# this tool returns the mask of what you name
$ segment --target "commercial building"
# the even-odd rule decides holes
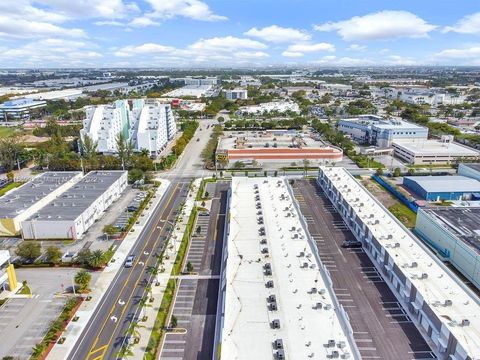
[[[431,341],[432,349],[439,359],[470,360],[480,358],[480,301],[474,292],[470,289],[429,250],[423,243],[411,233],[374,197],[344,168],[330,167],[320,167],[317,181],[356,238],[363,243],[363,249],[375,266],[378,272],[387,283],[410,320],[418,327],[424,337]]]
[[[97,151],[103,153],[117,153],[117,139],[121,133],[126,141],[131,141],[135,151],[148,150],[151,156],[156,156],[163,150],[174,137],[176,132],[176,125],[171,106],[154,99],[135,99],[133,100],[117,100],[113,105],[103,105],[86,107],[86,118],[83,123],[83,128],[80,133],[82,139],[87,136],[97,143]]]
[[[441,140],[412,139],[410,140],[395,140],[392,144],[395,156],[413,165],[423,165],[450,164],[463,161],[474,161],[480,159],[480,152],[466,146],[453,142],[453,136],[442,136]]]
[[[7,290],[7,285],[9,290],[14,292],[17,288],[17,281],[15,272],[13,264],[10,263],[10,254],[8,250],[0,250],[0,298],[3,291]]]
[[[384,119],[378,116],[372,115],[360,115],[359,117],[350,119],[343,119],[338,122],[338,130],[350,136],[355,141],[362,144],[366,144],[375,145],[383,148],[390,147],[394,141],[405,139],[422,139],[426,140],[428,137],[428,128],[423,127],[397,119]]]
[[[284,101],[280,101],[276,102],[263,103],[258,105],[247,106],[239,108],[239,113],[252,114],[260,115],[265,114],[272,112],[284,113],[289,112],[296,113],[300,113],[300,109],[297,103]]]
[[[480,181],[480,163],[460,163],[458,169],[458,175],[460,175],[472,178],[477,180]]]
[[[415,230],[437,253],[443,260],[450,262],[458,271],[480,290],[480,208],[476,207],[439,207],[435,208],[421,208],[417,214]]]
[[[434,88],[418,87],[414,88],[410,87],[397,87],[395,88],[383,88],[377,91],[377,95],[392,99],[396,99],[398,98],[402,101],[407,103],[419,105],[426,104],[434,106],[439,105],[454,105],[463,103],[467,96],[446,93],[443,88]]]
[[[162,96],[169,97],[193,97],[197,98],[206,97],[211,97],[217,92],[212,85],[187,85],[180,88],[170,91]]]
[[[423,200],[431,201],[452,200],[469,200],[478,196],[480,197],[480,181],[463,176],[416,176],[412,177],[403,177],[403,185],[409,189]]]
[[[97,219],[99,219],[111,204],[118,199],[123,191],[127,186],[127,171],[92,171],[84,177],[72,187],[50,202],[21,223],[23,239],[79,239]]]
[[[37,176],[25,184],[9,192],[0,198],[0,236],[14,236],[19,234],[21,229],[21,222],[28,218],[56,197],[68,189],[80,180],[83,175],[79,172],[46,172]]]
[[[306,229],[306,224],[293,201],[293,196],[285,179],[275,178],[259,179],[234,177],[232,181],[228,226],[224,248],[219,300],[220,318],[217,323],[216,349],[222,359],[326,359],[330,358],[359,359],[348,319],[333,290],[328,272],[321,262],[314,243]]]
[[[175,82],[179,81],[185,84],[186,85],[199,86],[203,86],[207,85],[209,86],[216,85],[220,82],[219,81],[217,77],[194,77],[188,76],[184,78],[181,78],[171,79],[172,82]]]
[[[46,101],[35,101],[31,99],[21,98],[22,99],[11,100],[0,104],[0,119],[4,121],[13,120],[28,120],[30,117],[31,110],[41,108],[46,106]]]
[[[248,99],[248,91],[244,89],[235,89],[231,90],[225,90],[225,96],[227,100],[235,100],[239,99],[244,100]]]
[[[297,161],[300,163],[304,160],[308,160],[312,162],[320,162],[324,161],[335,162],[341,161],[343,157],[343,151],[339,148],[330,145],[326,145],[321,141],[313,137],[311,133],[305,132],[278,130],[250,132],[225,132],[218,142],[216,154],[218,160],[233,162],[239,161],[280,162],[284,161],[288,162]]]

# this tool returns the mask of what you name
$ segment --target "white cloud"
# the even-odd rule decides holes
[[[202,39],[190,45],[188,49],[195,51],[216,52],[214,51],[223,52],[228,51],[226,52],[236,51],[240,49],[249,49],[260,50],[268,48],[266,45],[260,42],[254,40],[229,36],[225,37],[217,37],[206,39]]]
[[[194,43],[184,48],[176,48],[154,43],[148,43],[136,46],[128,46],[118,49],[113,49],[113,53],[116,57],[125,58],[144,58],[147,54],[152,63],[157,63],[174,64],[194,62],[199,63],[221,63],[228,64],[243,63],[251,61],[259,61],[267,58],[271,55],[264,51],[268,47],[264,44],[254,40],[228,36],[205,39],[201,39]]]
[[[368,46],[356,44],[352,44],[346,49],[349,51],[357,51],[361,52],[366,50]]]
[[[144,17],[139,17],[134,19],[128,23],[128,26],[135,27],[143,27],[160,25],[159,23],[155,21],[148,17]]]
[[[456,48],[448,49],[446,49],[436,54],[435,55],[436,58],[447,59],[467,59],[476,58],[480,57],[480,45],[478,45],[467,48],[454,49]]]
[[[355,16],[348,20],[336,22],[330,22],[314,26],[315,30],[328,32],[335,31],[345,40],[351,41],[360,40],[371,40],[388,39],[406,37],[413,38],[426,37],[430,31],[434,30],[437,26],[429,24],[424,20],[412,13],[405,11],[398,11],[386,10],[361,16]]]
[[[127,3],[122,0],[76,0],[72,1],[60,0],[38,0],[35,2],[49,6],[50,8],[62,13],[71,18],[123,18],[129,14],[138,12],[139,10],[138,6],[134,3]]]
[[[395,65],[408,66],[417,65],[418,63],[415,59],[398,55],[390,55],[385,58],[384,62],[388,65]]]
[[[86,33],[82,29],[74,28],[66,28],[46,22],[28,20],[17,18],[13,19],[9,16],[0,15],[0,36],[7,36],[17,38],[32,38],[53,36],[70,37],[79,38],[86,37]]]
[[[81,41],[74,41],[55,38],[50,38],[28,43],[24,45],[3,50],[0,54],[0,63],[4,66],[18,65],[20,58],[23,66],[41,67],[68,66],[76,67],[81,66],[93,66],[104,56],[96,50],[99,48],[94,44]]]
[[[281,43],[300,42],[307,41],[311,39],[311,35],[305,31],[292,28],[288,28],[282,27],[275,25],[270,26],[259,29],[255,28],[257,27],[252,28],[243,34],[245,35],[259,38],[266,41],[276,43]]]
[[[144,0],[151,5],[153,12],[146,15],[149,17],[164,19],[174,18],[180,16],[203,21],[216,21],[225,20],[228,18],[213,13],[209,7],[204,1],[196,0]]]
[[[304,54],[300,52],[287,51],[287,50],[283,52],[282,51],[282,56],[287,57],[296,58],[305,56],[304,55]]]
[[[332,52],[336,50],[333,44],[327,43],[321,42],[323,43],[316,43],[312,44],[308,43],[300,44],[294,44],[289,46],[282,54],[283,56],[290,57],[302,57],[306,53],[310,53],[324,51]]]
[[[466,16],[457,22],[455,25],[446,27],[441,32],[455,32],[465,34],[480,34],[480,12],[475,13]]]
[[[120,49],[114,52],[114,55],[120,57],[134,57],[140,55],[154,55],[169,54],[173,53],[176,49],[172,47],[162,45],[153,43],[147,43],[137,46],[127,46]]]
[[[108,20],[106,21],[98,21],[94,23],[95,25],[100,26],[124,26],[126,25],[122,22],[113,20]]]

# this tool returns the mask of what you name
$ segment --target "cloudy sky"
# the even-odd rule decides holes
[[[290,64],[351,66],[364,65],[480,65],[480,7],[477,0],[225,0],[0,0],[0,67],[126,67],[177,67],[271,65]]]

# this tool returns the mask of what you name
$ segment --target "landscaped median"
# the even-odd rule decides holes
[[[167,253],[162,258],[161,265],[164,270],[157,275],[157,280],[160,286],[153,287],[154,296],[156,292],[155,300],[151,307],[144,309],[147,315],[147,319],[138,330],[140,338],[137,344],[130,345],[129,349],[123,349],[132,354],[134,358],[143,358],[149,360],[157,359],[163,337],[167,329],[176,289],[176,281],[174,277],[180,274],[183,268],[184,263],[190,237],[194,230],[194,226],[197,213],[197,208],[195,204],[197,191],[199,191],[200,179],[196,179],[190,189],[189,194],[182,210],[182,214],[177,218],[167,245],[165,248]]]

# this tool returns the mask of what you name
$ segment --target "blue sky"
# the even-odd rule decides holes
[[[279,0],[3,0],[0,3],[0,67],[172,67],[259,66],[288,64],[330,66],[415,65],[480,65],[480,4],[475,0]]]

